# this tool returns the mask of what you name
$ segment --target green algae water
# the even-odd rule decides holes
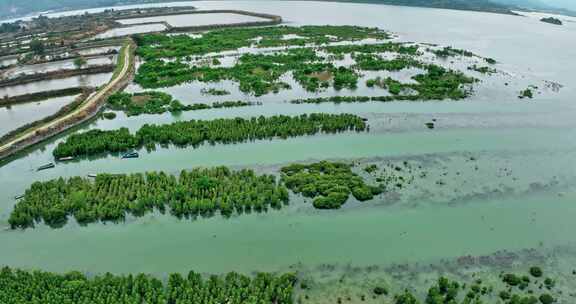
[[[234,8],[276,14],[294,24],[349,24],[380,27],[398,33],[401,40],[436,43],[466,49],[499,60],[498,68],[509,73],[483,82],[470,100],[455,102],[404,102],[351,104],[293,105],[283,101],[293,96],[267,96],[264,105],[243,108],[194,111],[175,116],[168,114],[127,117],[120,113],[115,121],[98,120],[83,128],[115,129],[122,126],[134,130],[147,123],[168,123],[180,120],[279,114],[294,115],[313,112],[354,113],[367,118],[371,129],[369,133],[350,133],[250,142],[234,145],[204,145],[197,148],[160,148],[152,152],[142,151],[139,159],[122,160],[116,154],[58,164],[54,169],[36,172],[38,166],[53,161],[52,149],[68,135],[54,139],[0,167],[0,226],[7,229],[0,232],[0,265],[55,271],[79,270],[91,273],[109,272],[122,273],[147,272],[161,276],[171,272],[186,272],[191,269],[207,273],[306,270],[319,275],[321,269],[403,265],[442,265],[465,256],[489,256],[499,252],[530,252],[555,265],[558,273],[576,268],[573,256],[576,207],[576,115],[574,78],[576,47],[575,26],[550,27],[528,18],[480,13],[340,3],[251,1],[198,2],[190,3],[202,9]],[[367,202],[349,202],[342,210],[322,211],[313,209],[310,202],[293,195],[291,205],[279,211],[237,216],[227,220],[219,217],[182,220],[156,214],[114,225],[95,224],[81,227],[74,223],[55,230],[42,225],[23,231],[8,230],[7,219],[15,203],[14,197],[21,194],[35,181],[105,172],[120,173],[161,170],[173,173],[193,167],[227,165],[236,168],[248,167],[274,174],[283,164],[324,159],[360,162],[357,171],[365,165],[409,162],[419,165],[426,174],[409,187]],[[547,89],[530,101],[518,100],[516,91],[536,80],[557,82],[564,85],[558,93]],[[191,86],[177,90],[183,102],[189,88],[189,100],[201,101]],[[436,129],[428,130],[424,125],[436,119]],[[511,90],[503,89],[502,82],[510,82]],[[562,249],[563,255],[549,255]]]

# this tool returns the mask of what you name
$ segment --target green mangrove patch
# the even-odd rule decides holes
[[[178,178],[161,172],[150,172],[142,174],[118,175],[103,174],[97,175],[94,181],[87,178],[75,177],[67,179],[61,178],[44,182],[36,182],[27,190],[22,200],[17,203],[8,221],[12,229],[34,227],[35,223],[42,222],[53,228],[63,227],[67,222],[69,216],[73,216],[79,224],[84,225],[98,221],[107,222],[120,222],[125,220],[127,214],[139,217],[156,210],[165,213],[167,209],[171,215],[181,218],[210,217],[217,211],[225,217],[229,217],[234,213],[264,212],[269,208],[279,209],[288,202],[288,193],[285,187],[277,183],[276,178],[271,175],[257,175],[251,170],[232,171],[225,167],[209,168],[181,172]]]
[[[282,180],[291,191],[301,194],[305,197],[312,198],[314,207],[320,209],[337,209],[344,205],[351,194],[359,201],[365,201],[373,199],[374,196],[379,194],[383,191],[381,187],[366,184],[363,178],[352,172],[351,165],[342,163],[324,161],[307,165],[299,164],[294,164],[281,168]]]
[[[335,114],[313,113],[293,117],[281,115],[269,117],[260,116],[247,119],[241,118],[226,119],[182,121],[163,125],[145,125],[132,135],[127,128],[105,131],[96,129],[86,132],[69,136],[65,141],[59,144],[52,153],[56,158],[94,155],[102,153],[120,152],[143,147],[153,150],[157,144],[165,145],[172,144],[179,146],[197,146],[207,142],[211,144],[219,143],[230,144],[261,139],[284,138],[322,133],[336,133],[348,131],[364,132],[368,127],[363,118],[350,114]]]
[[[89,277],[77,271],[60,274],[38,271],[28,271],[4,267],[0,272],[0,302],[6,304],[33,303],[52,304],[75,303],[106,303],[125,304],[144,303],[153,304],[186,303],[267,303],[287,304],[293,303],[292,297],[295,284],[297,280],[296,276],[290,273],[279,275],[268,273],[258,273],[251,277],[233,272],[220,276],[212,275],[207,278],[198,273],[191,271],[185,276],[178,273],[170,274],[166,282],[146,274],[115,275],[108,273],[93,277]]]
[[[148,91],[144,92],[131,94],[123,92],[116,93],[109,97],[107,101],[109,108],[118,111],[123,111],[129,116],[135,116],[143,114],[160,114],[168,112],[175,113],[185,111],[189,111],[216,108],[224,108],[250,106],[254,103],[242,101],[236,101],[216,102],[211,105],[200,103],[196,103],[189,105],[184,105],[179,101],[175,99],[169,94],[163,92],[153,91]]]

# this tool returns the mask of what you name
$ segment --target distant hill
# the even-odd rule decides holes
[[[335,0],[341,2],[368,3],[394,5],[407,6],[422,7],[439,8],[463,10],[478,11],[508,14],[513,14],[511,10],[512,6],[494,2],[490,0]],[[324,0],[327,1],[335,1],[333,0]]]

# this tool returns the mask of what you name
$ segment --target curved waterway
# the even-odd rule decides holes
[[[0,234],[2,249],[0,264],[57,271],[76,269],[91,272],[146,272],[158,274],[193,269],[204,272],[251,271],[281,271],[328,264],[360,266],[426,263],[468,255],[487,255],[503,250],[514,252],[527,249],[543,252],[559,247],[573,247],[576,210],[576,119],[574,73],[576,69],[576,44],[574,27],[551,27],[534,19],[482,13],[344,3],[249,1],[196,1],[177,5],[193,5],[201,9],[239,9],[280,15],[290,24],[351,24],[380,27],[398,33],[401,40],[436,43],[470,50],[483,56],[497,58],[498,66],[522,85],[534,80],[557,82],[565,86],[558,92],[543,89],[543,93],[531,101],[519,100],[514,87],[510,93],[490,86],[506,80],[498,76],[481,84],[471,100],[456,102],[404,102],[349,104],[293,105],[271,95],[265,105],[232,109],[193,111],[174,116],[170,114],[127,117],[120,113],[115,121],[99,120],[82,129],[111,129],[123,126],[135,130],[146,123],[167,123],[178,120],[320,112],[350,112],[366,117],[372,129],[369,133],[347,133],[245,143],[234,145],[204,145],[197,148],[160,148],[152,152],[141,151],[140,159],[122,160],[113,155],[59,164],[53,169],[35,173],[34,168],[53,160],[51,152],[64,135],[0,167],[0,225],[7,228],[7,219],[15,201],[13,197],[23,193],[34,181],[104,172],[119,173],[162,170],[174,173],[193,167],[225,165],[254,168],[260,172],[275,172],[285,163],[326,159],[356,160],[363,164],[383,164],[407,161],[420,165],[428,176],[417,180],[412,187],[362,203],[351,201],[340,211],[315,211],[309,203],[295,197],[291,205],[280,211],[221,218],[178,220],[166,215],[156,214],[118,224],[79,226],[73,222],[57,231],[44,226],[22,231],[3,230]],[[198,101],[198,93],[181,88],[178,93],[183,102]],[[428,130],[424,124],[436,118],[436,129]],[[575,267],[573,260],[561,260],[560,264]]]

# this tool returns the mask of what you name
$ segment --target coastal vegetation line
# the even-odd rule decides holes
[[[166,112],[175,113],[186,111],[237,107],[252,106],[254,103],[238,100],[239,101],[231,101],[215,102],[210,105],[203,103],[197,103],[184,105],[179,100],[175,99],[169,94],[157,91],[148,91],[144,92],[131,94],[123,92],[118,92],[109,97],[107,101],[107,107],[113,110],[122,111],[128,116],[137,116],[143,114],[161,114]]]
[[[145,125],[132,135],[127,128],[104,131],[96,129],[78,134],[73,134],[55,148],[53,155],[57,158],[95,155],[105,153],[123,152],[132,149],[138,149],[144,147],[152,151],[157,144],[164,145],[172,144],[179,146],[196,146],[206,143],[214,144],[218,143],[229,144],[260,139],[285,138],[323,133],[338,133],[348,131],[362,132],[368,130],[368,126],[362,117],[350,114],[334,114],[312,113],[293,117],[281,115],[269,117],[260,116],[247,119],[241,118],[185,121],[162,125]]]
[[[248,276],[234,272],[218,275],[204,275],[191,271],[184,275],[177,273],[170,274],[163,280],[150,275],[138,274],[121,275],[108,273],[94,276],[88,276],[78,271],[73,271],[62,274],[40,271],[30,271],[5,267],[0,270],[0,302],[7,304],[36,303],[50,304],[73,303],[131,304],[136,303],[162,304],[185,303],[262,303],[290,304],[295,303],[316,303],[308,295],[317,288],[315,280],[303,278],[297,273],[290,272],[277,274],[260,272]],[[397,304],[473,304],[492,303],[515,304],[545,304],[562,303],[558,300],[562,293],[557,287],[555,279],[545,275],[541,267],[534,266],[524,273],[503,272],[494,282],[486,282],[481,279],[452,279],[442,276],[432,279],[427,290],[420,291],[416,286],[406,286],[402,289],[397,282],[368,283],[353,294],[333,289],[324,297],[333,298],[338,303],[375,302]]]

